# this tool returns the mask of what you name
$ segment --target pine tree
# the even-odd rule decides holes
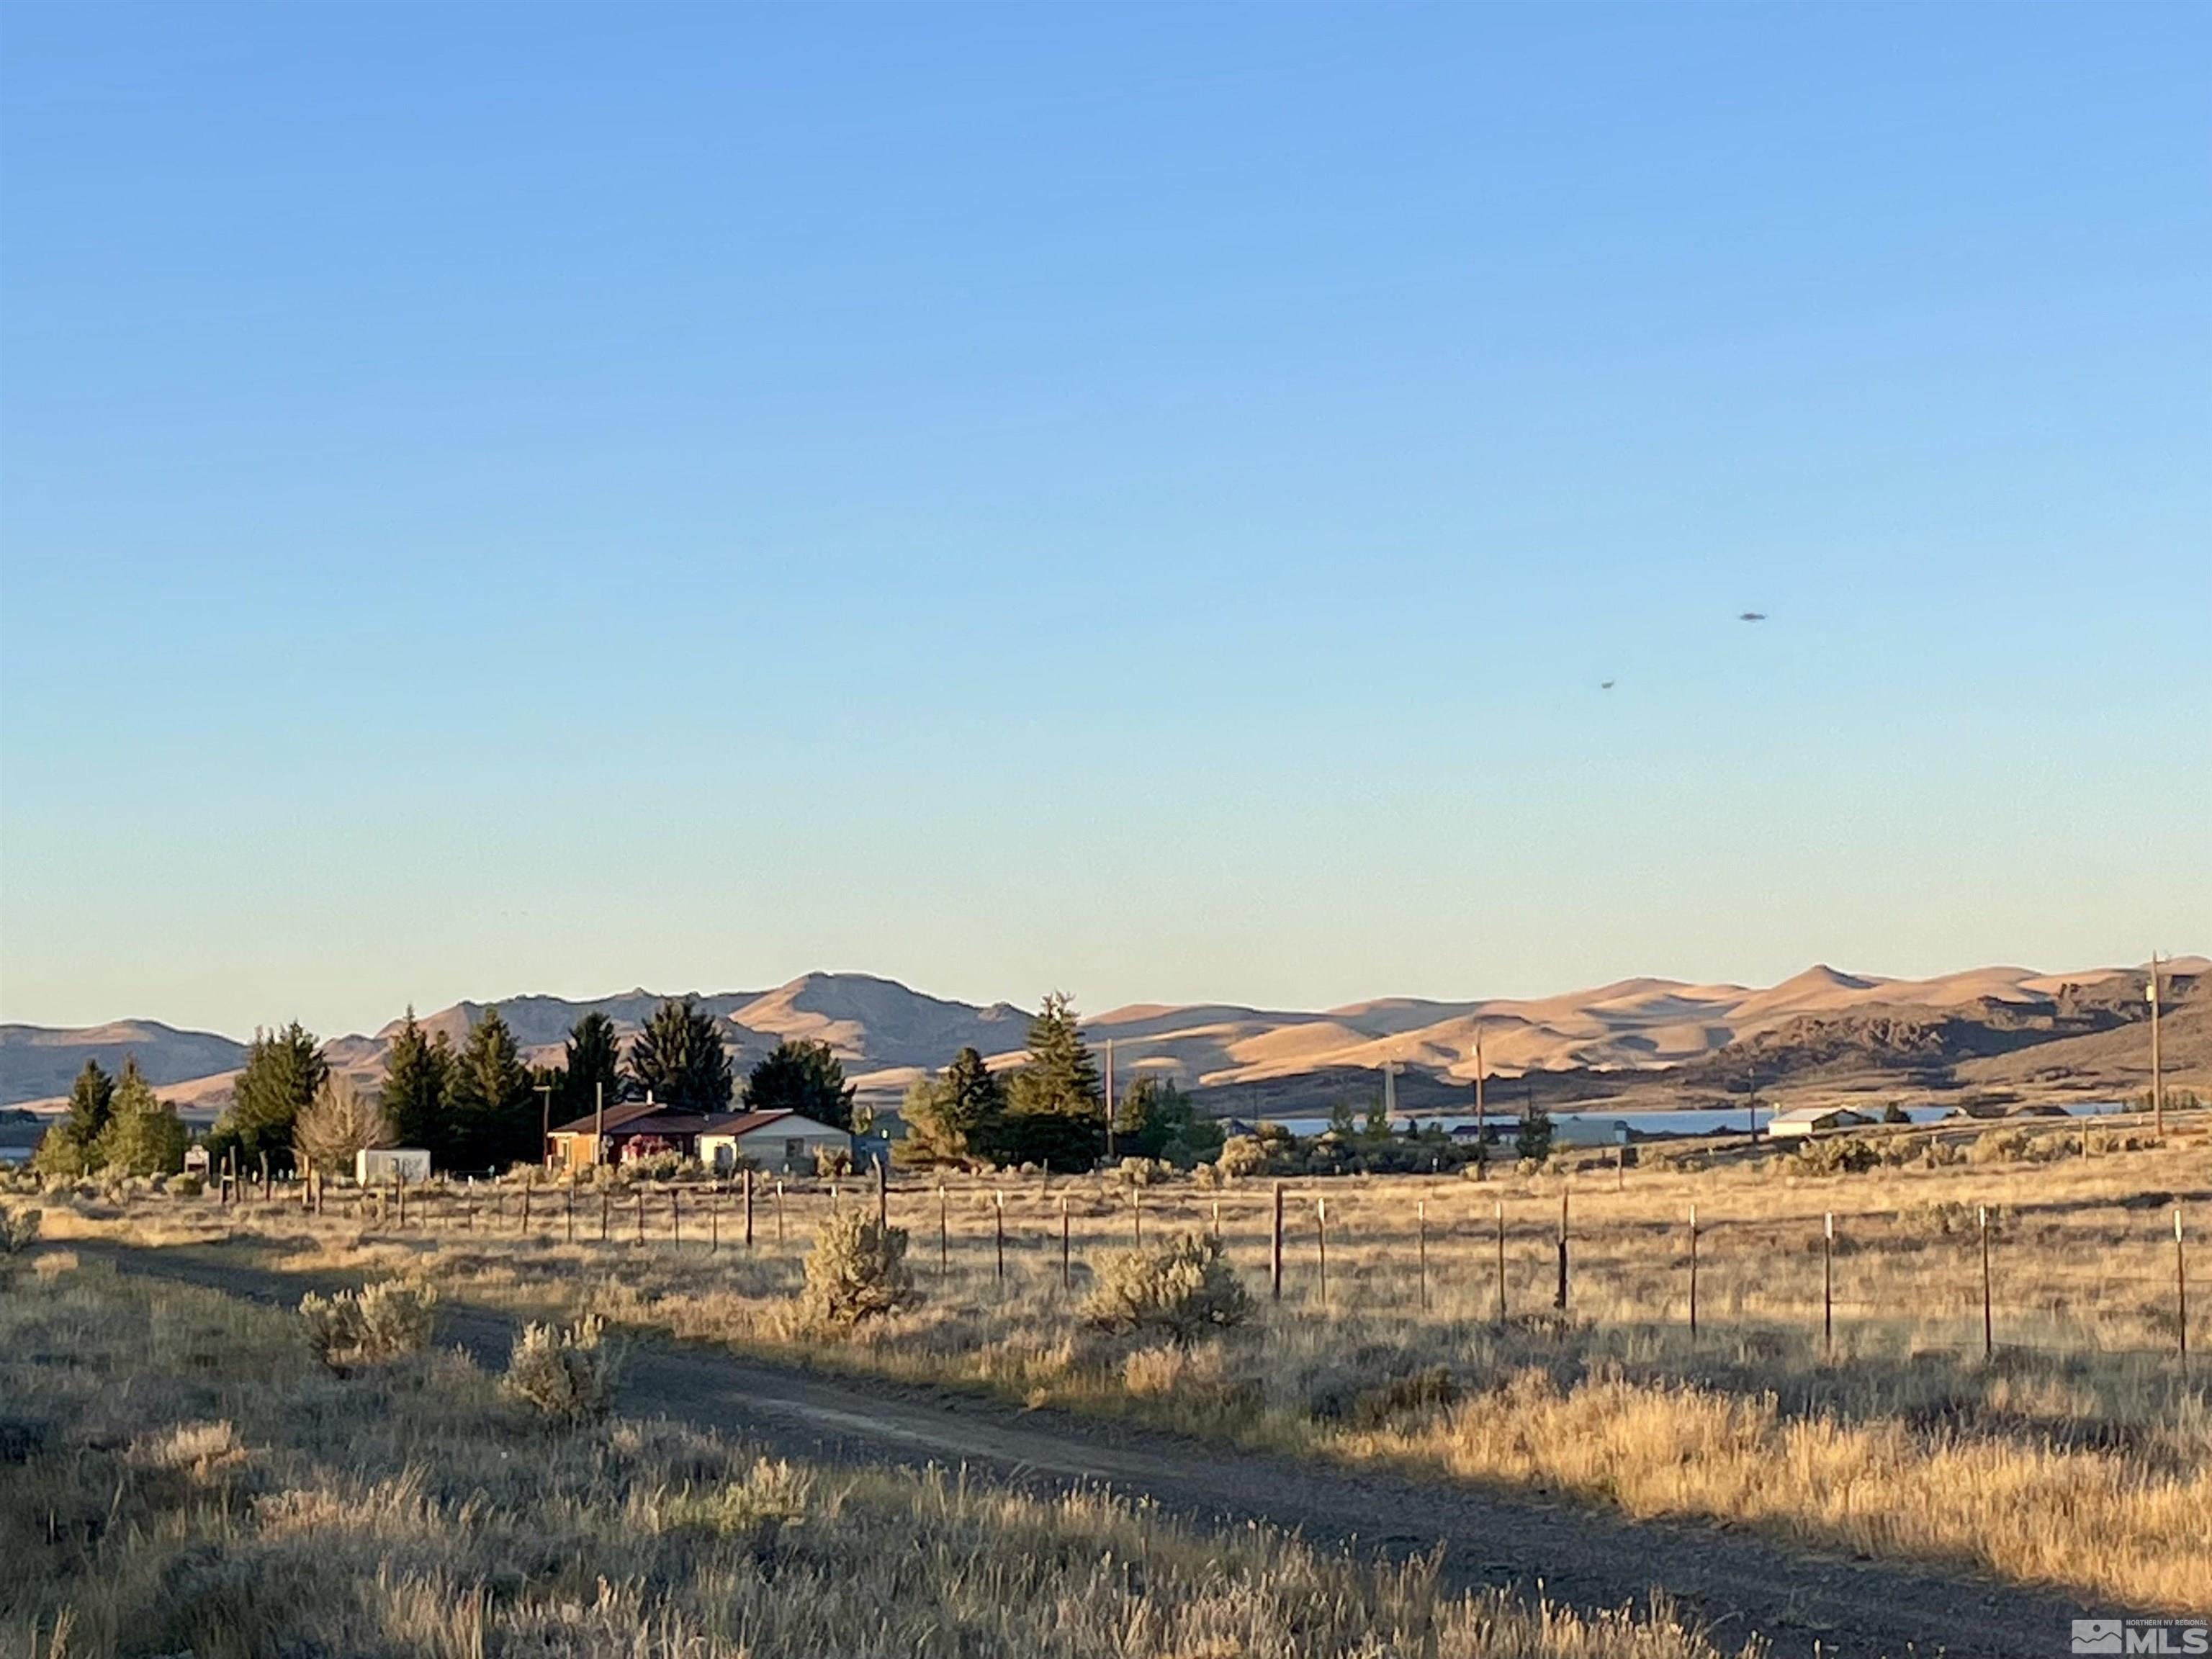
[[[393,1036],[386,1054],[385,1076],[379,1100],[395,1146],[428,1150],[441,1168],[450,1163],[455,1139],[445,1107],[454,1060],[450,1044],[442,1030],[431,1037],[419,1024],[410,1005],[401,1030]]]
[[[274,1164],[290,1161],[292,1129],[299,1112],[310,1103],[329,1073],[317,1040],[295,1020],[279,1032],[257,1030],[234,1089],[233,1103],[219,1128],[225,1144],[236,1146],[242,1170],[266,1153]]]
[[[827,1042],[785,1039],[750,1071],[744,1087],[744,1103],[749,1111],[790,1110],[829,1126],[851,1131],[854,1086],[847,1083],[842,1065]]]
[[[512,1031],[496,1006],[487,1007],[452,1063],[445,1102],[452,1123],[455,1160],[465,1167],[501,1169],[514,1162],[538,1163],[539,1114],[530,1072],[522,1061]]]
[[[1029,1029],[1030,1061],[1015,1074],[1008,1091],[1008,1109],[991,1139],[990,1154],[1003,1163],[1041,1163],[1055,1169],[1080,1170],[1093,1166],[1103,1148],[1105,1127],[1099,1072],[1080,1034],[1079,1020],[1066,994],[1049,994]]]
[[[106,1127],[111,1115],[116,1088],[115,1080],[94,1060],[88,1058],[73,1084],[69,1110],[70,1130],[81,1146],[90,1147]],[[126,1067],[135,1068],[135,1059],[126,1059]]]
[[[571,1030],[566,1042],[565,1064],[554,1107],[556,1121],[570,1121],[595,1111],[602,1089],[607,1104],[621,1100],[623,1086],[619,1066],[619,1042],[614,1022],[605,1013],[593,1010],[584,1014]]]
[[[949,1066],[935,1076],[917,1079],[908,1091],[902,1112],[908,1132],[898,1149],[901,1161],[910,1164],[957,1164],[988,1157],[1006,1106],[1006,1091],[1000,1079],[989,1071],[978,1049],[963,1046]]]
[[[115,1087],[110,1116],[93,1150],[93,1164],[111,1173],[147,1176],[177,1173],[182,1170],[188,1134],[174,1106],[158,1099],[133,1059],[127,1059],[123,1076]]]
[[[729,1109],[732,1090],[732,1067],[715,1022],[688,997],[663,1001],[633,1045],[626,1060],[626,1092],[633,1100],[647,1097],[678,1110],[697,1113],[720,1112]]]

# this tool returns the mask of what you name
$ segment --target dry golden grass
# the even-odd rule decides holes
[[[556,1435],[505,1401],[492,1379],[453,1354],[415,1355],[341,1379],[313,1363],[289,1316],[206,1291],[125,1279],[94,1266],[19,1277],[0,1291],[0,1384],[10,1449],[0,1471],[0,1655],[54,1659],[131,1652],[240,1659],[278,1651],[450,1656],[556,1652],[596,1659],[709,1659],[749,1654],[865,1658],[1224,1659],[1245,1655],[1370,1659],[1410,1651],[1465,1659],[1716,1659],[1717,1650],[1659,1610],[1590,1618],[1497,1595],[1445,1595],[1433,1563],[1370,1567],[1257,1528],[1200,1534],[1103,1496],[1046,1499],[948,1474],[834,1474],[763,1459],[738,1442],[660,1422],[625,1421]]]
[[[752,1251],[742,1249],[733,1195],[719,1198],[720,1249],[708,1254],[705,1197],[690,1196],[683,1249],[672,1248],[664,1196],[647,1200],[648,1245],[637,1248],[631,1209],[599,1245],[596,1198],[583,1203],[576,1245],[542,1192],[526,1240],[509,1196],[500,1231],[459,1233],[434,1214],[410,1231],[198,1205],[50,1212],[49,1233],[121,1230],[156,1240],[243,1233],[289,1266],[431,1269],[453,1292],[538,1315],[596,1311],[619,1322],[802,1363],[984,1388],[1022,1400],[1134,1415],[1236,1441],[1573,1494],[1635,1512],[1746,1522],[1801,1541],[1883,1555],[1943,1559],[2150,1607],[2212,1609],[2212,1400],[2176,1365],[2172,1199],[2203,1210],[2212,1149],[2201,1121],[2153,1151],[1815,1177],[1771,1159],[1705,1170],[1597,1168],[1490,1181],[1360,1178],[1293,1183],[1285,1300],[1267,1300],[1268,1182],[1212,1194],[1181,1182],[1132,1196],[1111,1180],[907,1184],[891,1196],[893,1222],[909,1227],[923,1305],[831,1340],[791,1316],[805,1237],[833,1205],[872,1204],[872,1193],[790,1187],[781,1244],[763,1196]],[[1091,1256],[1132,1238],[1217,1224],[1261,1305],[1254,1324],[1192,1354],[1100,1336],[1078,1318]],[[1996,1358],[1981,1357],[1980,1253],[1972,1217],[1991,1208]],[[1569,1317],[1551,1310],[1559,1196],[1569,1194],[1571,1271]],[[1836,1216],[1834,1338],[1823,1342],[1821,1219]],[[1699,1218],[1699,1336],[1686,1330],[1688,1211]],[[1507,1322],[1497,1321],[1496,1205],[1505,1206]],[[1322,1299],[1315,1201],[1328,1200],[1328,1294]],[[1062,1204],[1071,1232],[1072,1285],[1060,1282]],[[1005,1194],[1006,1279],[996,1273],[998,1194]]]

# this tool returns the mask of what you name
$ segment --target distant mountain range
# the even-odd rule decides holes
[[[1487,1073],[1553,1098],[1706,1099],[1757,1085],[1763,1093],[1863,1088],[2104,1090],[2139,1087],[2148,1069],[2142,968],[2107,968],[2059,975],[2000,966],[1914,981],[1849,974],[1820,965],[1765,989],[1643,978],[1540,1000],[1380,1000],[1317,1012],[1224,1005],[1134,1005],[1089,1017],[1085,1031],[1095,1047],[1112,1042],[1117,1074],[1169,1077],[1227,1111],[1310,1109],[1372,1095],[1386,1063],[1399,1069],[1401,1103],[1414,1106],[1459,1098],[1474,1074],[1477,1031]],[[890,980],[857,974],[811,973],[771,991],[705,994],[696,1000],[719,1021],[739,1073],[787,1036],[829,1042],[866,1097],[891,1101],[915,1078],[971,1045],[1000,1065],[1015,1063],[1023,1049],[1028,1012],[1006,1002],[981,1006],[928,996]],[[222,1104],[246,1049],[236,1039],[140,1020],[76,1030],[0,1025],[0,1104],[52,1103],[88,1057],[115,1071],[131,1054],[166,1096],[190,1106]],[[531,1060],[556,1060],[567,1030],[588,1010],[606,1013],[625,1036],[636,1031],[665,994],[640,990],[585,1001],[526,994],[497,1005]],[[2203,1087],[2212,1075],[2212,995],[2200,995],[2208,961],[2192,957],[2172,963],[2166,1048],[2170,1076]],[[374,1033],[331,1038],[325,1051],[339,1071],[374,1082],[398,1021]],[[466,1001],[421,1018],[459,1042],[488,1005]]]

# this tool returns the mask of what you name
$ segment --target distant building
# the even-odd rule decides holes
[[[398,1182],[417,1183],[428,1181],[431,1172],[431,1157],[428,1150],[410,1148],[362,1149],[356,1152],[355,1177],[357,1183],[364,1187],[390,1185]]]
[[[1765,1126],[1765,1133],[1771,1140],[1785,1140],[1808,1139],[1838,1130],[1868,1126],[1878,1121],[1872,1115],[1844,1107],[1800,1107],[1776,1113]]]
[[[811,1170],[818,1149],[851,1150],[852,1138],[847,1132],[788,1111],[700,1113],[684,1112],[652,1102],[630,1102],[560,1125],[549,1133],[548,1159],[553,1167],[574,1171],[599,1164],[623,1164],[669,1152],[724,1173],[737,1168],[741,1158],[763,1170]]]

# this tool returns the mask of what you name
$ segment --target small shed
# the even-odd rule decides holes
[[[1876,1121],[1872,1116],[1846,1107],[1799,1107],[1776,1113],[1765,1127],[1769,1138],[1777,1141],[1809,1139],[1836,1131],[1868,1126]]]
[[[414,1148],[360,1149],[356,1153],[355,1176],[357,1183],[364,1187],[389,1185],[396,1182],[417,1183],[428,1181],[431,1172],[431,1156],[428,1150]]]

